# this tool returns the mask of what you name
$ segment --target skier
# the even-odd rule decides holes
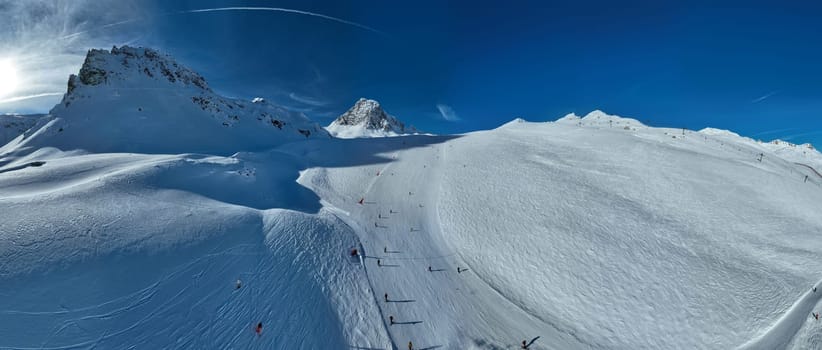
[[[393,316],[389,316],[389,320],[391,325],[392,325],[396,322],[394,322],[394,318]]]
[[[378,226],[377,222],[373,223],[375,224],[375,227],[379,227]]]
[[[388,294],[386,293],[385,292],[384,297],[385,302],[388,302]],[[392,318],[393,320],[393,317]]]
[[[387,247],[384,247],[384,253],[387,253]]]
[[[393,210],[391,208],[389,211],[390,214],[393,214]]]
[[[364,199],[365,198],[362,198],[357,202],[361,205],[363,205]]]
[[[815,287],[813,287],[812,291],[813,289],[813,292],[816,292],[817,288]]]
[[[812,314],[814,315],[814,316],[816,320],[819,320],[819,313],[817,312]]]
[[[462,270],[459,266],[457,269],[458,273],[460,273],[465,270],[463,268]]]
[[[408,345],[408,349],[411,350],[413,350],[413,345],[411,341],[409,341]]]
[[[523,349],[527,349],[528,348],[526,344],[526,341],[524,340],[523,339],[522,344],[521,348]]]
[[[260,336],[262,331],[262,322],[259,322],[257,326],[256,327],[255,332],[256,332],[258,336]]]
[[[428,271],[431,272],[432,272],[432,270],[431,266],[428,266]]]
[[[379,259],[377,259],[377,265],[380,266],[381,266],[381,260]]]
[[[240,289],[242,285],[242,283],[240,279],[239,278],[236,282],[236,288],[234,289]]]
[[[381,213],[378,213],[378,218],[382,219],[380,218],[382,218]]]
[[[356,257],[358,255],[358,251],[355,247],[353,250],[352,248],[351,255],[352,257]]]

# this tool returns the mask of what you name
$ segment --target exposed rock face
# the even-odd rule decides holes
[[[170,56],[148,48],[135,48],[126,46],[109,50],[90,50],[79,72],[69,77],[63,100],[50,111],[48,125],[34,138],[24,140],[36,147],[53,147],[61,149],[81,149],[88,152],[191,153],[230,154],[237,151],[266,149],[283,143],[308,138],[331,137],[323,128],[309,119],[305,114],[289,110],[260,98],[251,101],[220,96],[210,89],[205,79],[199,74],[177,62]]]
[[[377,101],[369,99],[361,98],[350,109],[340,116],[327,127],[329,131],[341,137],[390,136],[418,132],[413,126],[406,127],[401,121],[385,112]]]
[[[187,86],[192,85],[206,91],[211,91],[207,85],[204,78],[195,72],[177,63],[172,57],[148,48],[137,48],[126,46],[119,48],[115,46],[110,51],[95,49],[89,51],[77,77],[82,84],[91,86],[118,81],[135,83],[134,71],[145,78],[158,79],[164,79],[171,83],[180,83]],[[76,82],[73,74],[69,82],[69,86],[77,86]]]

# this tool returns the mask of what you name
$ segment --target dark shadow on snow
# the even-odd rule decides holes
[[[500,350],[509,349],[513,347],[508,346],[504,346],[496,344],[493,344],[488,341],[481,339],[476,339],[472,342],[477,346],[483,349],[496,350]],[[519,343],[516,347],[520,347]]]
[[[411,325],[420,324],[424,321],[406,321],[402,322],[394,322],[395,325]]]
[[[30,167],[39,167],[47,163],[44,161],[33,161],[35,162],[30,162],[22,165],[11,167],[4,169],[0,169],[0,173],[4,173],[9,172],[20,170]]]
[[[393,303],[407,303],[416,302],[416,300],[390,300],[390,299],[386,302]]]
[[[157,187],[186,191],[227,203],[259,209],[284,208],[312,214],[318,213],[321,207],[319,195],[296,182],[302,171],[318,167],[350,167],[385,164],[396,160],[389,156],[379,156],[409,149],[427,147],[460,137],[456,136],[431,136],[415,135],[399,137],[352,139],[319,139],[294,142],[266,151],[248,153],[243,151],[231,157],[238,159],[236,164],[200,162],[208,155],[188,153],[184,159],[161,165],[160,171],[153,175]],[[363,205],[373,205],[378,204],[365,198]],[[248,173],[253,169],[253,175]]]
[[[420,350],[429,350],[441,348],[444,346],[440,345],[435,345],[437,346],[433,346],[422,348],[418,349]]]
[[[526,345],[526,348],[529,348],[534,342],[540,338],[540,336],[538,336],[534,338]]]

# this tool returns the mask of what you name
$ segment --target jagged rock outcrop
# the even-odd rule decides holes
[[[35,132],[21,141],[35,148],[47,146],[63,149],[80,149],[91,152],[188,153],[232,154],[239,151],[261,150],[297,140],[330,136],[325,130],[302,113],[292,111],[258,98],[253,101],[223,97],[215,93],[200,74],[177,62],[170,56],[152,49],[123,46],[105,50],[90,50],[78,74],[70,76],[63,100],[50,111],[51,121],[37,127],[42,132]]]
[[[378,102],[370,99],[360,98],[350,109],[341,115],[329,125],[326,129],[335,136],[344,138],[367,137],[395,136],[404,134],[417,133],[418,131],[412,126],[406,127],[403,122],[385,112]]]

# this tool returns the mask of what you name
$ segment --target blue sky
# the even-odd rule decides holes
[[[389,112],[425,131],[450,133],[493,128],[518,116],[533,121],[554,120],[571,111],[581,115],[597,108],[609,113],[634,117],[650,125],[700,129],[707,126],[730,129],[747,136],[822,144],[822,6],[816,2],[690,2],[538,1],[458,2],[436,1],[180,1],[122,0],[26,1],[0,0],[0,16],[15,19],[0,25],[0,55],[17,56],[28,83],[18,96],[52,93],[56,95],[0,103],[0,112],[46,111],[58,100],[68,74],[78,70],[86,48],[126,44],[156,47],[203,74],[220,94],[244,98],[260,96],[304,112],[324,125],[362,96],[377,99]],[[266,11],[231,11],[177,14],[181,11],[230,6],[258,6],[291,8],[334,17],[376,29],[379,33],[341,22],[308,15]]]

